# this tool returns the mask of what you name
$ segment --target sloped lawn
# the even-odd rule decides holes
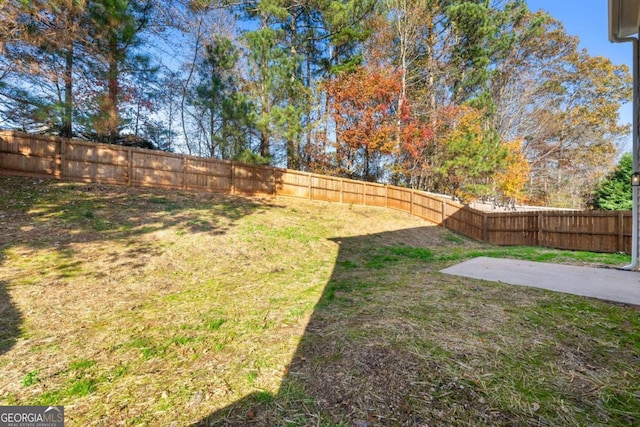
[[[285,199],[257,199],[0,177],[0,405],[64,405],[67,426],[168,425],[348,426],[519,425],[636,425],[640,424],[640,312],[637,308],[548,292],[442,275],[438,270],[473,256],[498,256],[581,264],[627,264],[628,257],[530,248],[499,248],[477,243],[401,213],[384,209]]]

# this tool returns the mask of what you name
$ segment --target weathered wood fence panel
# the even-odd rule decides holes
[[[324,201],[384,207],[400,210],[454,230],[475,239],[499,245],[522,245],[602,252],[631,252],[632,212],[562,212],[558,211],[490,213],[473,209],[432,194],[405,188],[295,171],[127,147],[108,145],[48,136],[35,136],[13,131],[0,131],[0,174],[62,179],[66,180],[225,193],[278,195]]]
[[[310,185],[310,199],[315,200],[331,202],[343,202],[343,195],[342,188],[343,184],[341,178],[317,175],[310,175],[311,184]]]
[[[445,206],[444,213],[445,211],[443,225],[448,228],[478,240],[484,240],[484,231],[485,213],[471,208],[461,206],[456,203],[447,200],[444,203]]]
[[[184,187],[184,165],[182,157],[169,153],[144,152],[136,150],[132,152],[130,167],[131,173],[131,185],[136,186],[155,187],[159,188],[180,189]]]
[[[413,201],[412,207],[413,205],[412,213],[417,216],[424,219],[437,224],[443,223],[445,205],[443,200],[436,198],[428,194],[415,191],[412,195]]]
[[[365,196],[366,184],[363,182],[347,180],[344,180],[342,189],[343,193],[343,197],[342,199],[343,203],[356,204],[362,205],[365,204]]]
[[[61,144],[59,138],[51,137],[31,137],[30,135],[13,132],[2,132],[0,135],[0,169],[6,174],[12,174],[26,176],[49,177],[60,178],[60,150]]]
[[[512,213],[494,213],[487,215],[486,227],[484,240],[493,244],[500,245],[514,245],[535,246],[539,246],[538,235],[538,225],[539,213],[535,212],[523,212],[516,215]]]
[[[60,164],[62,178],[76,181],[109,183],[112,184],[128,184],[129,176],[130,152],[124,147],[112,147],[81,141],[73,141],[63,140],[60,142],[61,150],[64,154],[64,160]]]
[[[366,183],[364,190],[364,204],[371,206],[382,207],[386,207],[386,186],[382,184],[374,183]]]
[[[630,253],[631,247],[631,241],[632,219],[630,211],[616,212],[589,211],[577,212],[552,211],[541,212],[487,213],[487,242],[499,245],[519,245],[540,246],[560,249],[581,250],[599,252],[623,252]]]
[[[218,160],[193,157],[185,157],[185,162],[184,181],[185,185],[184,189],[192,191],[217,192],[225,192],[230,193],[232,180],[231,174],[232,168],[232,163],[228,161],[222,161]]]
[[[387,207],[407,212],[411,212],[412,204],[412,191],[404,188],[389,186],[387,188]],[[441,221],[435,222],[440,223]]]
[[[237,163],[233,163],[232,168],[231,177],[233,184],[233,192],[246,195],[257,194],[275,194],[276,185],[275,181],[277,173],[275,169],[271,168],[244,164]]]
[[[539,233],[539,245],[564,249],[604,252],[624,252],[626,247],[621,247],[625,240],[624,232],[624,225],[620,226],[619,222],[625,218],[616,213],[612,214],[608,212],[549,212],[540,216]]]
[[[288,197],[311,199],[311,185],[312,175],[308,173],[290,170],[281,170],[277,184],[276,190],[277,194]]]

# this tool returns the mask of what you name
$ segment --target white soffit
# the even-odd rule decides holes
[[[616,38],[624,38],[632,36],[639,32],[640,22],[640,0],[609,0],[609,40],[613,42],[617,41]]]

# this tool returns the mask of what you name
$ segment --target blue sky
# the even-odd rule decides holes
[[[528,0],[527,3],[530,10],[535,11],[542,9],[563,23],[568,34],[580,37],[580,46],[587,49],[590,55],[608,57],[615,65],[627,64],[631,71],[632,61],[632,48],[631,43],[610,43],[608,39],[608,0]],[[632,118],[632,110],[631,99],[621,110],[621,122],[631,123]]]
[[[550,15],[559,20],[564,24],[567,33],[578,36],[581,42],[581,46],[587,49],[590,54],[609,57],[614,63],[631,65],[632,56],[630,43],[609,43],[608,38],[608,0],[527,0],[530,10],[535,11],[541,9],[547,11]]]

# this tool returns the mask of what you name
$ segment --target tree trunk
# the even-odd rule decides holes
[[[117,47],[114,42],[110,42],[111,56],[109,63],[109,67],[107,79],[108,90],[105,108],[106,118],[106,123],[105,132],[109,139],[110,143],[115,143],[117,139],[118,133],[119,116],[118,112],[119,84],[119,70],[117,58]]]
[[[73,68],[73,43],[70,43],[65,56],[65,71],[64,76],[65,84],[64,107],[63,120],[60,132],[60,136],[68,138],[71,138],[73,134],[72,127],[73,96],[72,92],[73,88],[73,78],[72,74]]]
[[[265,158],[266,158],[270,157],[270,136],[268,130],[262,130],[260,133],[260,155]]]
[[[287,149],[286,147],[287,155],[287,169],[293,169],[297,170],[299,168],[298,155],[295,139],[289,138],[286,143]]]

